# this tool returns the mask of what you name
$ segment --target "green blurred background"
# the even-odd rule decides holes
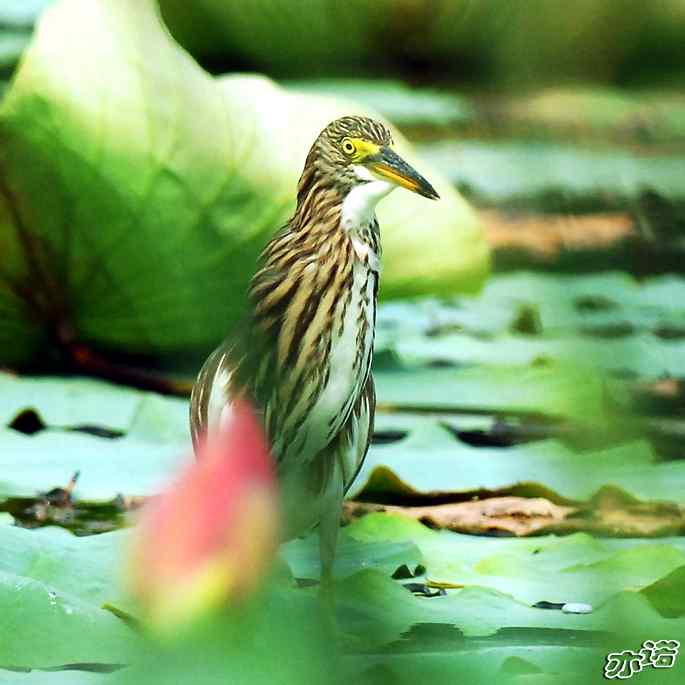
[[[632,87],[677,86],[685,73],[685,8],[680,0],[660,0],[648,3],[625,0],[582,0],[572,3],[550,0],[476,2],[472,0],[393,0],[336,2],[331,0],[281,2],[261,0],[246,5],[218,0],[201,0],[190,4],[179,0],[162,0],[162,12],[175,38],[196,56],[217,70],[254,69],[278,76],[308,78],[333,75],[403,76],[423,84],[466,85],[486,90],[588,82]]]
[[[148,392],[183,395],[203,358],[239,318],[246,285],[263,244],[292,211],[295,186],[308,146],[325,122],[346,112],[369,112],[386,118],[400,132],[399,146],[438,188],[444,200],[430,205],[399,190],[379,209],[385,254],[375,362],[379,407],[372,449],[349,504],[339,566],[343,626],[361,639],[339,676],[369,682],[503,682],[516,684],[602,682],[602,664],[608,649],[637,649],[644,639],[685,637],[685,146],[685,0],[506,1],[412,0],[340,1],[112,0],[0,0],[0,367],[28,377],[0,376],[0,607],[0,628],[16,639],[0,644],[0,683],[19,683],[9,668],[142,662],[123,674],[79,673],[79,682],[168,682],[170,672],[198,682],[222,681],[228,661],[249,672],[287,660],[286,682],[299,682],[290,654],[311,662],[314,681],[330,677],[332,658],[311,634],[290,634],[268,655],[236,645],[227,661],[223,645],[236,626],[209,625],[216,638],[203,653],[204,636],[134,660],[131,635],[99,606],[118,597],[114,575],[130,499],[155,493],[188,447],[186,400]],[[275,590],[264,606],[277,606],[275,625],[304,626],[312,610],[313,593]],[[315,577],[316,542],[310,538],[289,546],[284,556],[297,577]],[[77,468],[82,473],[71,509],[36,494],[63,484]],[[538,602],[589,601],[595,611],[581,616],[534,606]],[[639,682],[683,682],[683,662],[674,669],[638,673]],[[66,624],[45,596],[45,585],[77,609]],[[417,597],[398,587],[398,578],[430,593],[447,587],[447,597]],[[96,537],[72,538],[50,527],[39,533],[22,529],[51,524]],[[269,613],[260,604],[250,625],[258,636]],[[117,387],[74,375],[109,377]],[[50,682],[36,670],[25,681]]]
[[[532,268],[572,272],[617,269],[639,276],[678,271],[682,265],[685,33],[685,4],[676,0],[646,3],[624,1],[536,2],[381,1],[377,2],[162,1],[159,8],[172,42],[148,0],[130,9],[100,1],[87,9],[79,1],[7,0],[0,5],[0,51],[6,79],[17,73],[2,105],[3,204],[7,285],[0,290],[0,359],[12,364],[63,363],[91,353],[144,357],[146,365],[191,369],[240,317],[243,292],[259,249],[292,210],[292,189],[313,135],[330,119],[353,110],[386,116],[415,146],[400,146],[435,182],[445,199],[431,207],[400,193],[378,210],[384,229],[385,268],[382,299],[478,291],[490,269]],[[24,53],[39,14],[48,7],[37,41]],[[43,201],[31,202],[38,187]]]

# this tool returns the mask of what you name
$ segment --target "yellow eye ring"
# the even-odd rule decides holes
[[[342,143],[342,149],[345,154],[350,155],[354,154],[356,151],[356,147],[352,141],[348,139],[344,139]]]

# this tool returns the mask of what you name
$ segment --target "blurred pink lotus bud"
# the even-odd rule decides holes
[[[238,600],[252,591],[266,573],[277,549],[279,513],[274,470],[266,438],[250,404],[243,400],[236,400],[222,423],[221,431],[199,449],[199,459],[185,470],[174,484],[144,507],[134,538],[129,566],[129,585],[146,610],[151,623],[160,627],[177,625],[223,603]]]

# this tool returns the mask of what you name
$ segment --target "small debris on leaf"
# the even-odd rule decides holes
[[[593,609],[592,605],[585,603],[575,603],[571,602],[567,603],[559,602],[551,602],[542,600],[532,605],[533,608],[548,610],[559,610],[564,613],[573,614],[586,614],[591,613]]]
[[[532,605],[533,608],[536,608],[550,610],[561,610],[565,604],[563,603],[543,601],[540,601]]]
[[[72,493],[77,483],[81,473],[78,471],[74,473],[65,487],[58,487],[44,493],[40,494],[50,506],[61,507],[68,507],[72,505]]]
[[[45,429],[47,427],[34,409],[26,409],[18,414],[9,424],[9,428],[26,435],[33,435]]]
[[[446,596],[446,590],[443,588],[432,589],[430,585],[423,583],[418,583],[415,582],[411,583],[407,583],[402,585],[413,594],[429,598],[432,598],[442,596]]]
[[[540,314],[536,306],[528,304],[524,304],[519,307],[515,317],[510,327],[511,331],[519,334],[526,335],[536,336],[541,334],[543,330]]]
[[[562,606],[562,612],[572,614],[587,614],[591,613],[593,609],[592,605],[584,603],[567,603]]]

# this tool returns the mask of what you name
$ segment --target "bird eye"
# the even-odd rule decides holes
[[[353,142],[349,139],[345,139],[342,143],[342,149],[345,154],[350,155],[354,154],[356,148]]]

